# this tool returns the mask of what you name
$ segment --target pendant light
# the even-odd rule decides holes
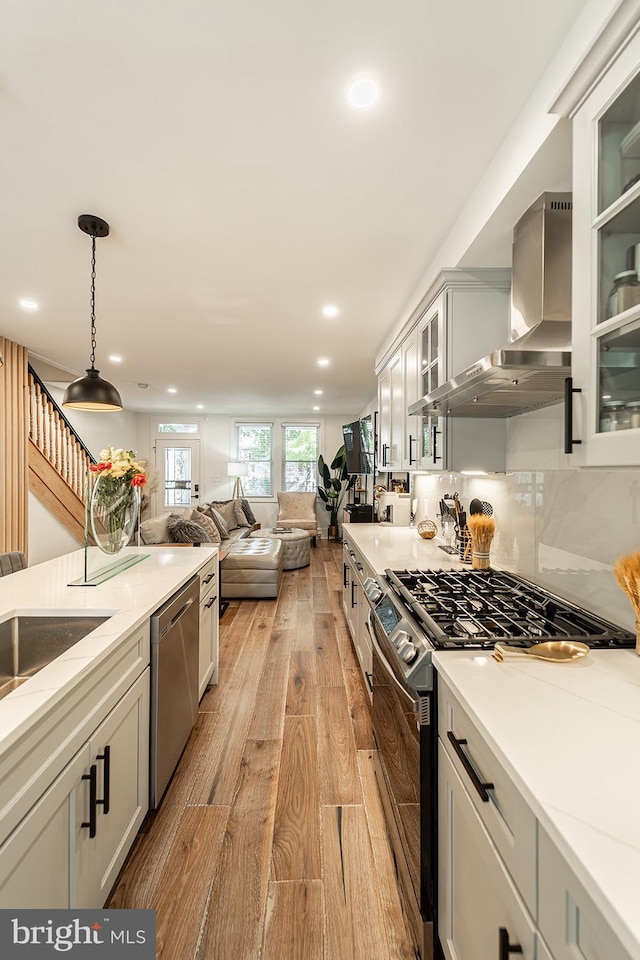
[[[85,371],[87,375],[70,383],[65,392],[62,403],[65,407],[92,412],[114,412],[124,409],[117,388],[99,376],[99,370],[95,369],[96,334],[95,315],[95,260],[96,238],[109,236],[109,223],[93,215],[79,215],[78,220],[78,227],[92,238],[91,307],[91,367]]]

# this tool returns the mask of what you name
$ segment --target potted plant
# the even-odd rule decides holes
[[[338,520],[340,507],[348,490],[352,487],[356,479],[356,474],[349,476],[346,466],[346,454],[344,444],[337,452],[330,466],[326,464],[322,455],[318,456],[318,471],[322,484],[317,487],[319,496],[324,503],[327,511],[330,515],[329,522],[328,537],[337,539],[339,533]]]

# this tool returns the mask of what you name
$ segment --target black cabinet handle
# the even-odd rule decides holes
[[[483,781],[478,775],[467,755],[462,749],[462,745],[467,745],[467,739],[457,739],[450,729],[447,734],[448,738],[461,762],[483,802],[488,802],[490,798],[487,791],[494,789],[494,783]]]
[[[382,466],[387,466],[387,452],[390,448],[388,444],[383,444],[382,447]]]
[[[573,453],[573,446],[583,442],[573,438],[573,394],[582,392],[581,388],[573,388],[573,377],[567,377],[565,380],[565,397],[564,420],[565,443],[564,448],[565,455]]]
[[[510,955],[515,954],[522,954],[523,952],[522,945],[510,943],[507,929],[501,927],[499,930],[499,960],[509,960]]]
[[[416,442],[415,437],[414,439],[410,433],[408,440],[409,438],[409,465],[412,465],[414,461],[412,453],[412,447],[414,442]]]
[[[104,762],[103,775],[103,798],[100,800],[96,799],[96,805],[102,805],[104,815],[109,814],[110,800],[110,745],[105,745],[103,753],[97,755],[95,760]]]
[[[351,582],[351,606],[352,608],[357,605],[357,603],[354,598],[354,594],[355,582],[353,579]]]
[[[348,578],[347,576],[348,568],[347,564],[343,562],[343,587],[346,589],[348,585]]]
[[[442,459],[441,456],[437,456],[437,437],[441,432],[434,424],[432,434],[433,456],[434,465],[438,461]]]
[[[208,609],[213,606],[213,605],[217,600],[217,595],[213,597],[205,604],[205,609]]]
[[[89,811],[89,821],[81,822],[81,827],[85,828],[89,828],[89,835],[92,839],[96,836],[97,820],[97,768],[96,764],[92,764],[90,768],[90,773],[82,776],[82,780],[89,780],[90,784]]]
[[[365,671],[365,676],[371,693],[372,691],[373,693],[373,689],[372,678],[373,677],[372,673]]]
[[[213,571],[206,577],[205,577],[203,582],[204,584],[208,584],[215,576],[215,571]]]

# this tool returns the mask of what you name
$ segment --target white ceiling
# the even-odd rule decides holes
[[[79,375],[89,363],[90,239],[75,226],[78,214],[91,212],[111,222],[111,235],[97,244],[97,367],[118,386],[128,409],[191,412],[199,402],[209,413],[309,415],[315,402],[324,414],[355,413],[375,395],[374,356],[582,6],[585,0],[395,0],[330,0],[313,5],[295,0],[181,0],[5,0],[0,40],[1,218],[0,245],[0,333]],[[361,70],[375,73],[381,88],[380,102],[369,112],[355,112],[345,102],[345,83]],[[16,304],[21,296],[41,302],[40,312],[27,314]],[[326,302],[340,305],[339,318],[326,320],[319,311]],[[106,358],[114,351],[125,357],[117,369]],[[332,361],[324,371],[315,364],[322,354]],[[501,238],[491,236],[493,260]]]

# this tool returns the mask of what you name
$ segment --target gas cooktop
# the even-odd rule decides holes
[[[594,649],[635,647],[635,635],[584,610],[568,601],[559,598],[533,583],[513,574],[491,570],[481,571],[385,570],[386,581],[403,603],[419,621],[430,642],[435,648],[443,650],[461,648],[491,649],[496,641],[508,641],[511,645],[525,647],[545,640],[579,640]]]

